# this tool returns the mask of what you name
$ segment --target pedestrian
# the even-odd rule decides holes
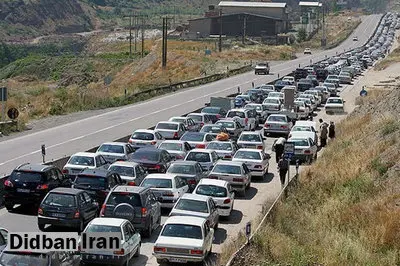
[[[276,140],[275,141],[272,147],[272,151],[274,151],[276,156],[276,163],[278,163],[280,159],[284,152],[284,145],[286,141],[286,139],[282,137],[281,137]]]
[[[283,155],[282,155],[278,163],[278,167],[280,179],[280,181],[283,188],[286,182],[286,175],[288,171],[289,167],[289,163],[288,160],[285,159]]]
[[[328,129],[329,133],[328,131],[328,136],[331,140],[335,138],[335,125],[333,121],[331,121]]]
[[[325,147],[327,143],[328,133],[328,127],[329,125],[321,119],[319,119],[320,124],[321,122],[320,129],[320,147]]]

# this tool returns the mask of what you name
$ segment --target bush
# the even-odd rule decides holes
[[[305,28],[301,28],[298,30],[297,37],[298,42],[302,42],[306,40],[307,36],[307,33]]]

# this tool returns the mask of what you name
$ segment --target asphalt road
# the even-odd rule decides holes
[[[208,84],[188,89],[140,103],[123,107],[116,110],[70,123],[23,136],[0,142],[0,176],[8,174],[19,164],[27,162],[41,162],[41,145],[45,143],[47,150],[47,161],[55,160],[65,156],[97,146],[103,142],[114,140],[127,135],[139,128],[148,128],[160,121],[176,115],[180,115],[202,107],[207,102],[211,96],[224,96],[236,92],[239,85],[243,91],[251,86],[253,81],[256,85],[265,83],[276,79],[278,74],[282,77],[291,72],[300,65],[304,66],[323,59],[364,44],[373,32],[379,21],[381,15],[370,15],[362,18],[362,22],[353,34],[359,37],[359,42],[353,42],[351,37],[335,49],[319,52],[286,62],[271,62],[271,70],[273,74],[266,76],[255,76],[253,71]]]

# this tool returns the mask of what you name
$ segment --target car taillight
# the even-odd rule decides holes
[[[178,137],[179,139],[178,133],[179,132],[174,132],[173,138],[177,139]]]
[[[224,158],[231,159],[233,157],[230,155],[225,155]]]
[[[154,252],[165,253],[166,253],[166,248],[162,247],[154,247],[153,250]]]
[[[62,172],[64,174],[68,174],[69,172],[69,170],[67,169],[63,169]]]
[[[161,166],[157,164],[157,165],[154,166],[154,168],[158,171],[160,171],[161,167]]]
[[[200,125],[200,127],[203,127],[204,126],[204,122],[201,122]]]
[[[118,255],[124,255],[125,251],[124,248],[119,249],[121,250],[117,250],[113,252],[113,254]]]
[[[312,152],[309,150],[304,150],[304,154],[310,154]]]
[[[100,216],[104,216],[106,208],[106,204],[103,204],[100,212]]]
[[[190,180],[188,180],[188,184],[195,185],[196,183],[196,181],[192,179]]]
[[[166,192],[162,195],[164,196],[173,197],[174,195],[174,193],[172,192]]]
[[[233,182],[243,182],[243,178],[233,178]]]
[[[283,129],[287,129],[289,127],[285,125],[282,125],[281,128]]]
[[[45,190],[49,189],[48,185],[46,184],[42,185],[38,185],[36,188],[38,190]]]
[[[38,210],[38,215],[43,215],[43,210],[44,209],[40,208]]]
[[[218,179],[218,177],[213,175],[208,176],[209,179]]]
[[[4,185],[4,186],[9,187],[14,187],[13,183],[9,180],[5,180]]]
[[[207,146],[204,144],[196,144],[196,148],[203,149]]]
[[[128,184],[126,185],[131,186],[136,186],[136,183],[133,181],[131,181],[126,183]]]
[[[262,167],[262,165],[255,165],[254,168],[259,169],[263,168]]]
[[[134,142],[132,141],[134,140],[130,139],[127,141],[131,144]]]
[[[176,159],[184,159],[184,157],[180,155],[176,155],[175,158]]]
[[[225,199],[223,203],[226,204],[230,203],[231,201],[231,199],[229,198],[227,199]]]
[[[151,144],[152,145],[156,145],[157,142],[156,141],[152,141]]]
[[[271,126],[269,124],[265,124],[264,127],[269,128]]]
[[[202,255],[203,253],[203,251],[201,250],[190,250],[190,254],[195,255]]]
[[[147,208],[141,208],[141,213],[142,217],[145,217],[147,214]]]
[[[77,210],[74,215],[74,218],[77,218],[75,219],[80,218],[80,214],[79,210]]]
[[[221,115],[220,114],[216,114],[217,119],[220,119],[221,117]]]
[[[257,149],[263,149],[263,146],[259,145],[258,147],[257,145]]]
[[[246,119],[244,121],[247,126],[248,123],[248,118],[244,118]]]

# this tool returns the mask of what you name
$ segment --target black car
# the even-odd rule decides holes
[[[276,90],[276,91],[280,91],[286,86],[291,86],[291,84],[289,82],[280,80],[277,80],[274,85]]]
[[[113,171],[106,170],[100,169],[87,169],[78,174],[72,186],[74,188],[82,189],[88,192],[89,195],[97,201],[100,206],[103,203],[107,195],[111,189],[115,186],[124,184],[124,182],[121,178],[119,174]]]
[[[205,114],[209,119],[212,123],[214,123],[218,121],[220,119],[220,115],[218,114]]]
[[[298,79],[306,78],[308,74],[308,73],[307,69],[299,68],[297,68],[294,72],[295,81],[296,80],[300,80]]]
[[[177,161],[172,163],[170,167],[168,168],[167,173],[174,174],[178,175],[181,178],[185,180],[188,184],[189,188],[189,192],[191,193],[197,185],[200,180],[207,177],[207,172],[203,170],[203,169],[199,162],[195,161]]]
[[[42,200],[50,190],[59,187],[71,187],[72,183],[70,179],[65,177],[57,167],[50,165],[34,164],[26,163],[17,167],[5,181],[4,184],[4,205],[10,212],[15,204],[28,205],[35,206],[39,205]]]
[[[153,194],[150,188],[135,186],[116,186],[108,195],[101,209],[100,215],[103,217],[110,217],[126,219],[130,221],[134,227],[142,232],[148,237],[150,237],[154,229],[157,229],[161,224],[161,205]]]
[[[72,188],[56,188],[48,193],[40,205],[38,211],[38,226],[41,231],[46,231],[46,225],[64,227],[77,229],[81,233],[84,229],[85,225],[97,216],[99,208],[99,204],[84,190]]]
[[[316,75],[318,80],[323,81],[327,78],[329,74],[328,70],[324,69],[317,69],[316,71]]]
[[[211,114],[215,114],[218,115],[218,118],[225,117],[227,112],[226,110],[221,107],[211,106],[210,106],[203,108],[201,111],[201,113]]]
[[[77,253],[71,252],[61,251],[44,253],[30,252],[22,252],[4,251],[0,256],[0,265],[5,266],[25,265],[44,266],[76,266],[80,265],[80,257]]]
[[[150,173],[165,173],[171,163],[172,159],[171,155],[165,150],[164,150],[151,147],[147,148],[142,148],[136,151],[133,155],[131,160],[140,164]]]

